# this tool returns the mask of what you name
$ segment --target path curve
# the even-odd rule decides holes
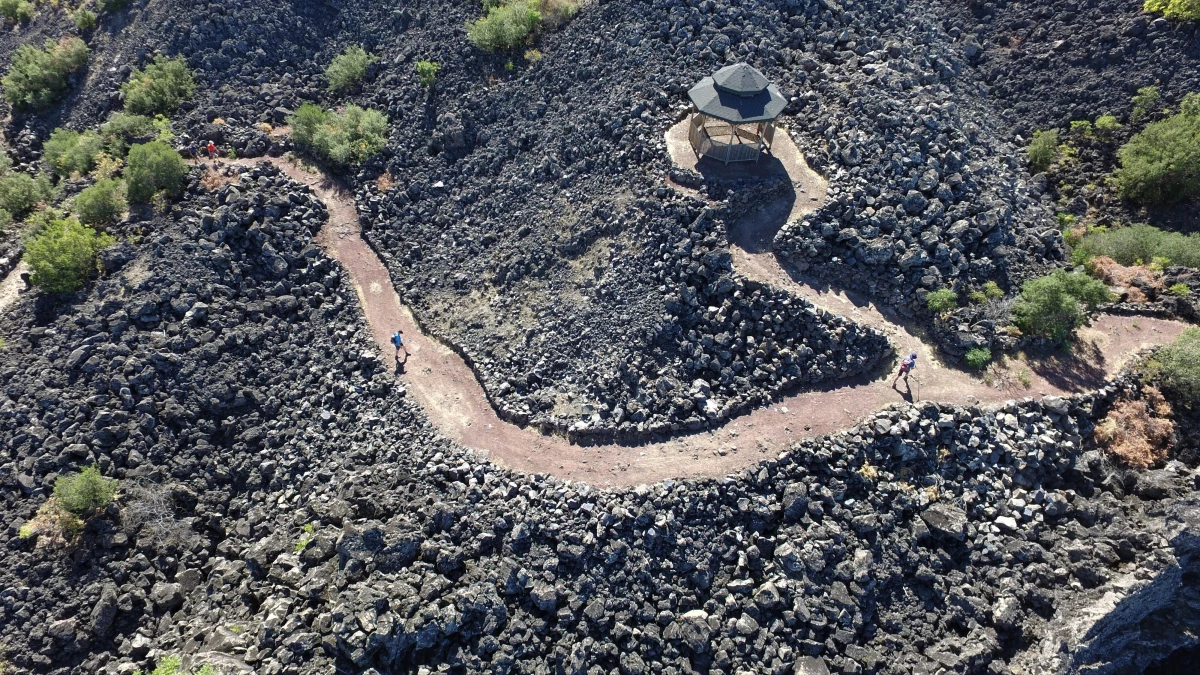
[[[794,441],[843,430],[888,405],[905,399],[888,385],[888,373],[874,379],[862,377],[791,395],[729,421],[717,429],[638,446],[612,444],[582,446],[501,420],[487,399],[481,385],[465,361],[444,344],[423,334],[409,309],[403,305],[381,260],[363,239],[352,195],[334,182],[280,158],[239,159],[234,163],[248,167],[265,160],[308,187],[328,206],[329,219],[317,237],[318,243],[345,267],[354,284],[374,339],[382,354],[391,355],[390,332],[403,329],[410,354],[399,378],[408,393],[422,406],[431,422],[447,437],[515,471],[545,473],[598,486],[627,486],[673,478],[713,477],[728,474],[786,451]],[[1092,388],[1118,371],[1125,361],[1112,358],[1095,381],[1058,383],[1034,373],[1030,388],[995,388],[960,372],[953,378],[942,378],[936,369],[926,369],[919,398],[960,404],[993,403],[1021,397],[1068,393]],[[1144,347],[1171,341],[1186,326],[1180,322],[1105,316],[1093,326],[1097,338],[1104,341],[1104,353],[1130,355]],[[779,283],[832,309],[837,295],[824,296],[788,280],[772,277],[771,258],[741,253],[741,273]],[[860,320],[866,310],[846,311],[839,312]],[[756,260],[760,269],[747,264]]]

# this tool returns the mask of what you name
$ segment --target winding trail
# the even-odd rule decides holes
[[[908,400],[931,400],[959,404],[994,403],[1025,396],[1057,395],[1093,389],[1115,374],[1139,349],[1171,341],[1186,327],[1184,323],[1145,318],[1104,316],[1081,332],[1082,347],[1060,362],[1029,362],[1028,388],[1000,375],[1000,385],[991,386],[963,371],[939,364],[921,337],[869,306],[831,289],[818,289],[792,277],[770,250],[769,239],[786,219],[819,205],[824,185],[805,184],[817,175],[802,176],[795,186],[803,204],[770,204],[731,227],[730,237],[737,271],[746,276],[784,287],[826,309],[885,330],[900,351],[919,346],[926,353],[911,391],[890,387],[891,372],[839,381],[808,391],[792,394],[725,423],[717,429],[640,445],[615,444],[584,446],[500,420],[468,364],[446,345],[423,334],[409,309],[401,301],[383,263],[363,239],[352,194],[328,178],[281,159],[259,158],[219,162],[248,167],[267,160],[297,182],[308,186],[328,207],[329,219],[316,238],[319,244],[345,267],[355,287],[373,337],[382,354],[391,355],[390,334],[397,329],[403,330],[409,353],[396,377],[443,435],[504,466],[521,472],[544,473],[601,487],[633,485],[675,478],[715,477],[736,471],[785,451],[792,443],[807,437],[830,434],[849,427],[886,406]],[[19,293],[19,275],[13,272],[0,285],[0,304],[7,306]]]
[[[383,354],[393,354],[389,336],[396,329],[403,330],[409,354],[397,376],[442,434],[504,466],[523,472],[545,473],[598,486],[627,486],[673,478],[714,477],[730,473],[786,451],[794,440],[836,432],[890,404],[904,401],[907,397],[890,386],[891,373],[840,381],[809,391],[793,394],[732,420],[717,429],[640,445],[613,444],[584,446],[500,420],[469,366],[446,345],[423,334],[409,309],[403,305],[382,262],[363,239],[352,195],[330,180],[281,159],[267,158],[235,162],[247,166],[267,160],[295,180],[310,187],[329,207],[329,220],[318,236],[318,243],[347,269],[354,284],[376,343]],[[1172,340],[1186,326],[1180,322],[1103,316],[1083,338],[1095,340],[1104,359],[1083,378],[1067,380],[1032,372],[1029,388],[990,386],[962,371],[925,362],[921,382],[908,397],[962,404],[998,402],[1020,397],[1070,393],[1099,386],[1141,348]],[[772,253],[752,243],[761,223],[752,220],[731,237],[739,273],[781,285],[828,309],[886,330],[901,350],[925,342],[868,306],[856,306],[838,292],[816,290],[790,279]],[[806,200],[802,207],[815,208],[819,200]],[[760,212],[751,218],[771,217],[769,212]]]

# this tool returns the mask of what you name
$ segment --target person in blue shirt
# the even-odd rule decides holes
[[[401,350],[403,350],[406,356],[409,356],[403,340],[402,331],[398,330],[392,335],[391,341],[396,350],[397,359]]]
[[[909,375],[916,365],[917,357],[918,359],[917,353],[913,352],[907,357],[902,360],[899,371],[892,383],[894,387],[899,378],[903,376],[907,385]]]

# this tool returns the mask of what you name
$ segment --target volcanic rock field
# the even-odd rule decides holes
[[[6,110],[3,133],[14,171],[40,172],[53,129],[95,130],[124,103],[120,85],[156,55],[182,56],[198,85],[171,120],[177,147],[210,140],[237,158],[189,163],[183,191],[105,226],[116,243],[99,253],[95,276],[77,293],[53,294],[26,283],[22,224],[4,225],[0,243],[0,673],[154,675],[469,673],[560,675],[1076,675],[1200,673],[1200,409],[1163,396],[1142,370],[1100,367],[1087,382],[1058,371],[985,403],[966,393],[950,401],[896,393],[893,405],[846,410],[832,434],[803,433],[788,445],[745,420],[784,413],[797,392],[853,392],[893,375],[899,358],[921,349],[918,373],[981,380],[960,364],[971,349],[1050,351],[1046,342],[1013,336],[996,318],[1030,280],[1073,265],[1060,214],[1200,232],[1197,201],[1149,210],[1100,194],[1116,160],[1113,147],[1084,141],[1075,162],[1033,173],[1025,154],[1033,132],[1108,113],[1127,122],[1138,89],[1156,84],[1169,110],[1200,89],[1200,26],[1145,13],[1141,1],[793,0],[585,0],[571,19],[540,30],[522,50],[489,54],[468,42],[466,25],[485,13],[477,1],[136,0],[101,4],[87,65],[71,75],[63,98],[41,111]],[[687,89],[722,66],[743,61],[763,72],[789,99],[779,127],[827,189],[798,195],[794,179],[675,168],[664,135],[688,114]],[[373,108],[388,116],[387,145],[362,163],[340,168],[314,159],[286,127],[302,103]],[[843,292],[887,318],[871,321],[738,268],[729,233],[764,208],[795,202],[800,216],[780,221],[767,256],[796,283]],[[1178,294],[1103,305],[1129,334],[1153,320],[1175,332],[1102,357],[1134,365],[1138,346],[1163,345],[1200,316],[1200,275],[1177,265],[1163,273]],[[27,534],[59,481],[87,466],[116,481],[117,497],[66,538]],[[704,450],[640,483],[636,459],[594,482],[555,476],[554,448],[624,448],[632,455],[693,438]],[[478,393],[513,439],[529,437],[539,473],[520,472],[486,442],[489,426],[468,416],[469,444],[437,424],[460,412],[452,403],[433,411],[419,384]],[[1139,468],[1100,447],[1098,428],[1132,403],[1173,424],[1169,453]],[[420,337],[469,368],[470,382],[428,383],[433,349],[414,350],[396,373],[386,338],[397,326],[370,323],[372,302],[404,309]],[[81,34],[67,4],[37,3],[33,18],[0,29],[0,68],[21,46]],[[351,44],[376,56],[360,86],[339,94],[326,88],[325,66]],[[333,249],[358,231],[390,276],[390,287],[363,283]],[[1004,297],[989,304],[932,312],[929,293],[948,287],[975,290],[991,281]],[[62,205],[92,179],[61,178],[50,201]],[[435,85],[418,82],[417,61],[439,63]],[[358,221],[336,224],[338,206]]]

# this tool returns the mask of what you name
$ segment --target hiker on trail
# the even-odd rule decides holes
[[[208,153],[210,159],[217,159],[217,148],[214,142],[210,140],[207,144],[206,149]]]
[[[187,146],[186,150],[191,160],[195,161],[199,161],[198,152],[198,147],[195,142],[190,142]]]
[[[399,358],[399,354],[402,348],[406,356],[408,356],[408,352],[403,342],[402,331],[398,330],[392,335],[391,341],[395,348],[397,359]]]
[[[901,361],[899,372],[893,382],[893,388],[902,375],[907,385],[910,372],[915,368],[918,355],[914,352]]]

